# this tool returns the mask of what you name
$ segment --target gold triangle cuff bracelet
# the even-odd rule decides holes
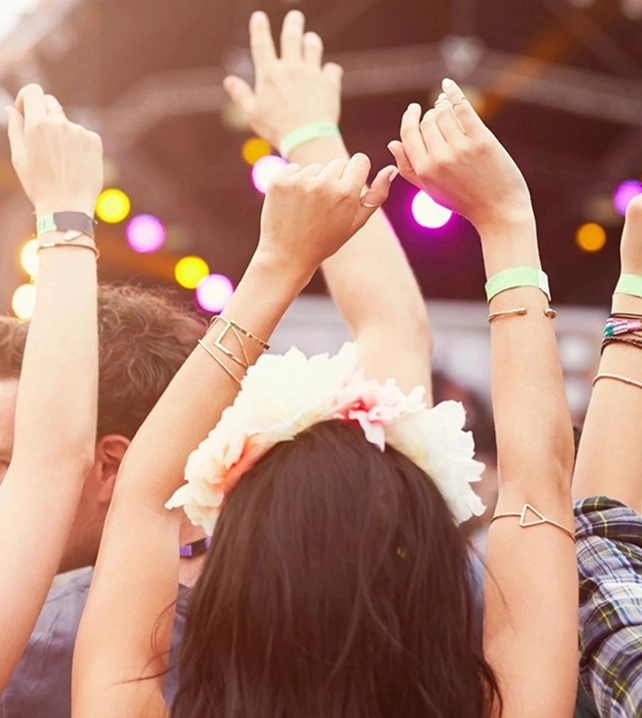
[[[491,524],[499,519],[510,518],[520,518],[519,525],[523,528],[529,528],[546,524],[550,525],[562,531],[575,541],[575,536],[573,532],[561,524],[546,518],[536,509],[531,504],[525,504],[521,513],[506,513],[496,514],[492,519]],[[528,519],[529,514],[533,514],[535,518]]]

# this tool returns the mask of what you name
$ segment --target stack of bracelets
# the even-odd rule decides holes
[[[642,349],[642,315],[618,313],[614,313],[608,318],[606,325],[602,345],[602,353],[607,346],[617,343],[627,344]]]

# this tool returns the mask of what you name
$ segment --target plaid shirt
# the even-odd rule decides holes
[[[601,718],[634,718],[642,715],[642,516],[616,501],[601,497],[576,502],[575,510],[577,555],[580,581],[580,645],[581,651],[580,674],[583,685],[596,704]]]

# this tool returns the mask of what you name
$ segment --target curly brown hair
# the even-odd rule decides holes
[[[191,311],[175,294],[164,291],[150,290],[128,285],[100,285],[98,297],[98,314],[100,353],[99,358],[98,438],[114,433],[132,438],[202,336],[206,326],[204,321]],[[0,322],[0,378],[18,378],[21,371],[28,326],[13,318],[1,317]]]

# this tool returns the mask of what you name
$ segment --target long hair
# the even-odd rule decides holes
[[[202,577],[193,592],[187,616],[180,663],[180,686],[171,715],[177,718],[487,718],[498,688],[494,676],[483,657],[479,632],[476,626],[466,543],[455,526],[445,501],[432,481],[408,459],[390,448],[383,452],[367,442],[360,428],[333,420],[315,426],[291,442],[277,445],[244,477],[228,498],[220,517]]]

